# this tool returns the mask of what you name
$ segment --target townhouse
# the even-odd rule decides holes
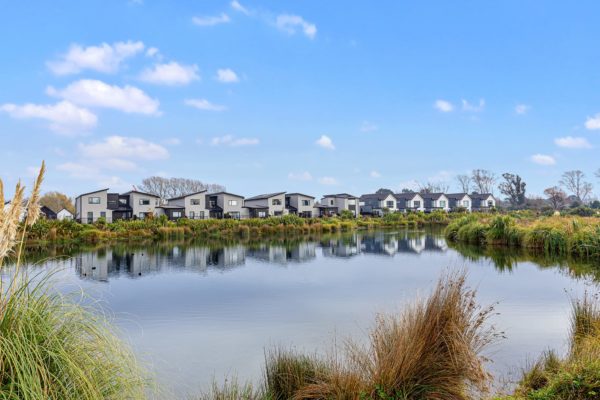
[[[474,193],[470,195],[472,202],[471,211],[488,211],[496,207],[496,200],[493,195],[489,193],[481,194],[476,194]]]
[[[288,214],[288,211],[285,206],[285,192],[279,192],[275,193],[263,194],[245,199],[244,206],[248,211],[250,218],[263,218],[271,216],[280,216]]]
[[[347,193],[340,193],[338,194],[331,194],[323,196],[320,202],[316,208],[318,211],[318,215],[314,215],[320,217],[338,215],[344,210],[351,211],[356,218],[360,214],[359,198]]]
[[[454,210],[463,209],[471,213],[472,198],[466,193],[454,193],[452,194],[445,194],[449,201],[449,205],[450,209],[454,211]]]
[[[443,193],[424,193],[420,194],[424,201],[424,211],[428,213],[438,210],[446,211],[446,212],[450,210],[448,197]]]
[[[248,210],[244,208],[244,196],[239,195],[227,192],[218,192],[214,193],[206,194],[206,207],[208,211],[208,217],[220,219],[223,218],[240,219],[249,217]]]
[[[305,218],[311,218],[313,215],[313,210],[315,205],[314,201],[315,197],[299,193],[289,193],[285,195],[285,207],[288,211],[289,214],[293,214]]]
[[[122,194],[116,193],[108,193],[109,189],[102,189],[97,191],[85,193],[78,196],[75,200],[75,209],[76,207],[75,219],[80,222],[85,223],[92,223],[98,221],[101,217],[108,222],[112,222],[121,219],[142,219],[155,214],[156,209],[160,204],[160,197],[155,195],[134,190]]]
[[[368,215],[382,215],[386,212],[397,212],[397,202],[393,192],[387,189],[380,189],[375,193],[362,195],[360,198],[360,206],[361,214]]]
[[[396,200],[397,206],[398,211],[406,212],[410,211],[423,212],[425,211],[424,204],[424,200],[421,194],[416,192],[406,192],[402,193],[398,193],[394,194]]]
[[[168,199],[166,204],[160,205],[157,210],[156,215],[166,215],[169,220],[176,220],[180,218],[197,219],[205,219],[207,214],[206,203],[206,190],[199,191],[189,194]]]

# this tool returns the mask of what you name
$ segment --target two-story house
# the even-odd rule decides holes
[[[281,216],[288,213],[288,211],[285,207],[285,192],[276,192],[278,193],[261,194],[244,200],[244,207],[248,209],[250,218],[263,218],[271,216]]]
[[[396,193],[394,196],[396,200],[398,210],[403,212],[412,211],[424,212],[424,200],[422,196],[418,193],[414,192],[407,192],[403,193]]]
[[[160,197],[156,195],[135,190],[133,190],[119,195],[119,201],[126,199],[127,204],[131,209],[131,218],[136,219],[144,219],[149,216],[153,216],[156,214],[156,210],[160,205]]]
[[[75,209],[76,207],[75,219],[82,223],[92,223],[96,221],[100,218],[105,218],[108,222],[112,222],[112,211],[109,211],[108,190],[110,189],[107,188],[79,195],[75,200]],[[115,208],[119,205],[117,200],[114,204]],[[118,199],[118,194],[116,194],[117,198]]]
[[[370,194],[365,194],[360,197],[360,204],[361,214],[366,215],[382,215],[386,212],[397,212],[397,202],[393,192],[388,189],[379,189],[376,193]]]
[[[450,210],[448,197],[443,193],[422,193],[420,194],[424,201],[424,208],[427,213],[437,210],[448,211]]]
[[[209,193],[205,195],[205,206],[208,212],[208,217],[220,219],[225,218],[237,219],[246,218],[248,215],[247,209],[244,208],[244,197],[236,194],[225,192],[219,192],[215,193]]]
[[[204,219],[208,217],[208,213],[206,205],[206,190],[196,192],[168,199],[167,204],[161,207],[166,215],[172,220],[184,217],[190,219]]]
[[[299,215],[300,217],[309,218],[313,216],[314,201],[315,197],[299,193],[289,193],[285,195],[285,206],[289,214]]]
[[[472,198],[466,193],[454,193],[452,194],[445,194],[449,201],[449,206],[451,210],[463,209],[471,213]]]
[[[356,218],[360,214],[359,202],[359,198],[347,193],[340,193],[338,194],[330,194],[323,196],[319,204],[320,216],[324,216],[339,215],[343,210],[347,210],[353,213]]]
[[[472,202],[472,211],[488,211],[496,207],[496,200],[492,194],[488,193],[482,194],[478,194],[474,193],[470,195]]]

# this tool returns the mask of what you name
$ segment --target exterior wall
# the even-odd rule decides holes
[[[343,210],[348,210],[353,212],[356,217],[360,214],[359,200],[354,198],[350,199],[345,197],[340,197],[328,196],[322,198],[320,203],[324,206],[331,207],[336,207],[338,210],[338,214]]]
[[[390,212],[394,212],[398,211],[397,204],[395,197],[391,194],[390,194],[383,200],[379,201],[379,205],[381,209],[386,208],[388,208]]]
[[[290,195],[290,205],[296,208],[298,215],[305,213],[309,214],[310,216],[314,216],[317,214],[313,214],[314,199],[308,196],[298,195]],[[302,204],[303,200],[309,200],[309,205],[307,206]]]
[[[129,193],[130,199],[129,203],[132,210],[132,215],[138,218],[144,218],[139,213],[148,214],[155,214],[156,207],[159,205],[159,198],[149,195],[133,192]],[[139,200],[149,200],[149,205],[141,205]]]
[[[472,200],[470,196],[466,195],[459,200],[457,200],[451,201],[451,208],[465,207],[464,208],[469,212],[473,211],[472,210]]]
[[[219,194],[217,198],[217,202],[218,206],[222,208],[224,215],[234,213],[238,213],[243,218],[242,214],[247,214],[247,209],[243,209],[244,201],[243,197],[227,194]],[[230,204],[230,202],[234,202],[237,204]]]
[[[285,207],[285,195],[283,192],[282,194],[271,197],[267,199],[247,200],[245,201],[245,205],[250,206],[258,206],[268,208],[268,212],[269,216],[280,215],[284,215],[288,214],[288,210]],[[280,204],[278,205],[274,205],[273,202],[275,200],[279,200]]]
[[[112,222],[112,213],[107,208],[107,196],[108,190],[100,191],[99,192],[89,193],[76,199],[76,214],[75,218],[83,223],[90,223],[95,221],[102,216],[102,212],[109,223]],[[100,204],[90,204],[89,199],[93,197],[100,197]],[[92,212],[92,221],[88,221],[88,213]]]
[[[426,209],[429,211],[439,210],[440,209],[445,211],[449,211],[450,207],[449,199],[444,195],[442,195],[437,199],[433,200],[426,200]]]
[[[186,218],[195,219],[204,219],[208,218],[209,211],[206,208],[206,192],[201,192],[181,198],[169,201],[169,205],[179,206],[185,209],[184,213]],[[199,204],[192,204],[193,200],[198,200]]]
[[[73,219],[73,214],[67,210],[63,209],[57,213],[57,219],[59,220],[63,220],[67,219],[69,220]]]

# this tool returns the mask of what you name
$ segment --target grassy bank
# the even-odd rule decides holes
[[[178,238],[190,237],[208,239],[248,238],[269,238],[284,235],[299,235],[317,233],[347,232],[357,229],[368,229],[398,227],[416,227],[435,224],[448,224],[456,215],[439,212],[435,212],[430,214],[417,213],[403,214],[390,214],[380,218],[302,218],[292,215],[259,219],[236,220],[226,219],[195,220],[181,219],[177,221],[169,221],[165,218],[125,221],[121,220],[113,223],[107,223],[102,220],[93,224],[80,224],[74,221],[38,220],[27,233],[27,242],[32,243],[74,242],[93,243],[115,240],[128,240]]]
[[[445,234],[447,239],[451,241],[481,245],[518,247],[538,251],[548,255],[553,255],[582,258],[600,259],[600,218],[594,217],[586,217],[558,216],[531,218],[520,218],[508,215],[482,216],[468,215],[453,221],[446,227]]]

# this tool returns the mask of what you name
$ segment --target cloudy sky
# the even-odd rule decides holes
[[[71,195],[104,187],[124,192],[149,175],[188,177],[225,185],[229,191],[247,195],[284,190],[320,194],[343,191],[360,194],[384,187],[399,189],[419,181],[453,181],[453,176],[477,168],[522,174],[534,194],[557,182],[563,170],[583,169],[600,193],[600,184],[592,175],[600,166],[600,53],[598,49],[600,3],[593,1],[554,3],[511,1],[493,2],[425,2],[391,1],[371,2],[311,1],[193,1],[125,0],[72,2],[58,1],[4,2],[0,18],[0,177],[11,186],[20,178],[28,180],[42,159],[48,163],[46,190],[59,190]]]

